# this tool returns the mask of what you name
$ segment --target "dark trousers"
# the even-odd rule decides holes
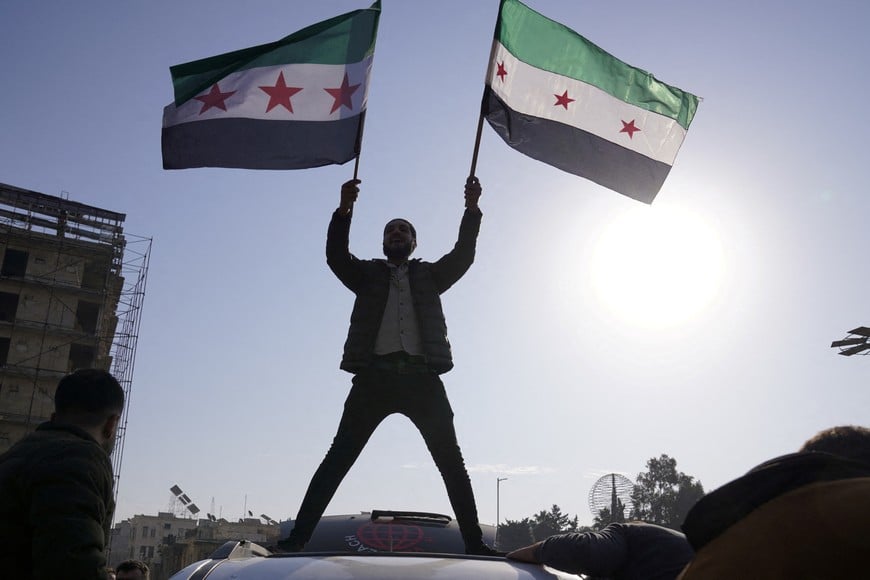
[[[401,372],[384,369],[368,369],[354,376],[352,388],[345,402],[341,421],[329,451],[312,478],[295,521],[295,526],[287,541],[300,546],[306,543],[341,482],[356,460],[378,425],[388,416],[394,413],[400,413],[408,417],[419,430],[444,481],[451,504],[467,548],[482,544],[482,536],[471,484],[457,440],[453,423],[453,414],[443,384],[437,374],[429,372]]]

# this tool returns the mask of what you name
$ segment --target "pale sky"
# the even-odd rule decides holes
[[[443,298],[456,369],[443,376],[455,414],[455,425],[484,523],[495,523],[498,477],[501,519],[522,519],[554,504],[589,524],[587,496],[597,476],[614,471],[635,476],[649,458],[667,453],[710,491],[772,456],[791,452],[816,431],[837,424],[868,424],[870,357],[840,357],[830,343],[869,321],[867,255],[870,238],[865,125],[870,45],[865,37],[870,7],[863,1],[643,2],[635,0],[528,0],[528,6],[570,27],[616,56],[704,99],[669,176],[652,207],[518,154],[485,125],[477,173],[484,188],[477,262]],[[368,5],[368,0],[296,1],[81,2],[6,0],[0,6],[0,181],[127,214],[126,232],[154,238],[127,427],[116,520],[167,510],[176,483],[205,511],[234,520],[248,510],[280,520],[294,517],[310,478],[332,441],[352,377],[338,368],[353,298],[324,264],[326,225],[354,164],[285,172],[218,169],[162,170],[160,147],[161,108],[173,99],[169,66],[278,39],[310,24]],[[383,1],[360,167],[361,189],[351,232],[351,249],[359,258],[379,257],[382,225],[397,215],[413,221],[418,233],[417,257],[434,261],[451,248],[458,232],[498,0]],[[327,515],[393,508],[452,513],[442,481],[418,433],[406,418],[394,415],[380,426],[327,509]]]

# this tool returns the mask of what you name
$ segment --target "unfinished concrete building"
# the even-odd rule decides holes
[[[132,246],[123,231],[124,214],[0,183],[0,363],[0,453],[49,418],[52,411],[54,389],[62,375],[79,368],[95,367],[111,371],[129,394],[151,239],[134,238]],[[126,411],[113,460],[119,471]]]

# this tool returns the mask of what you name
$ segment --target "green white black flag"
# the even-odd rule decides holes
[[[278,41],[171,67],[176,101],[164,108],[162,138],[164,169],[203,167],[226,167],[256,169],[296,169],[344,163],[358,155],[380,10],[380,0],[369,8],[353,11],[310,26]]]
[[[489,123],[510,146],[529,156],[643,202],[651,203],[665,180],[697,109],[698,97],[656,80],[651,74],[622,62],[570,29],[535,12],[517,0],[502,0],[486,82],[483,111]]]

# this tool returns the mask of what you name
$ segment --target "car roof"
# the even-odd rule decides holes
[[[329,580],[382,580],[397,579],[456,580],[472,578],[483,580],[577,580],[578,576],[563,573],[541,566],[510,561],[499,557],[410,553],[316,554],[297,553],[265,557],[254,555],[246,557],[202,561],[191,565],[176,574],[171,580],[197,580],[207,578],[211,580],[299,580],[306,579]]]
[[[230,540],[212,553],[208,559],[193,563],[173,575],[171,580],[310,580],[384,580],[395,579],[456,580],[472,578],[483,580],[578,580],[578,576],[563,573],[541,566],[511,561],[501,557],[465,555],[465,548],[457,523],[450,516],[428,512],[385,510],[375,510],[356,514],[325,516],[321,518],[310,540],[301,553],[273,554],[266,548],[245,540]],[[495,526],[481,525],[485,541],[493,546]],[[294,525],[292,521],[281,523],[281,537],[286,537]]]

